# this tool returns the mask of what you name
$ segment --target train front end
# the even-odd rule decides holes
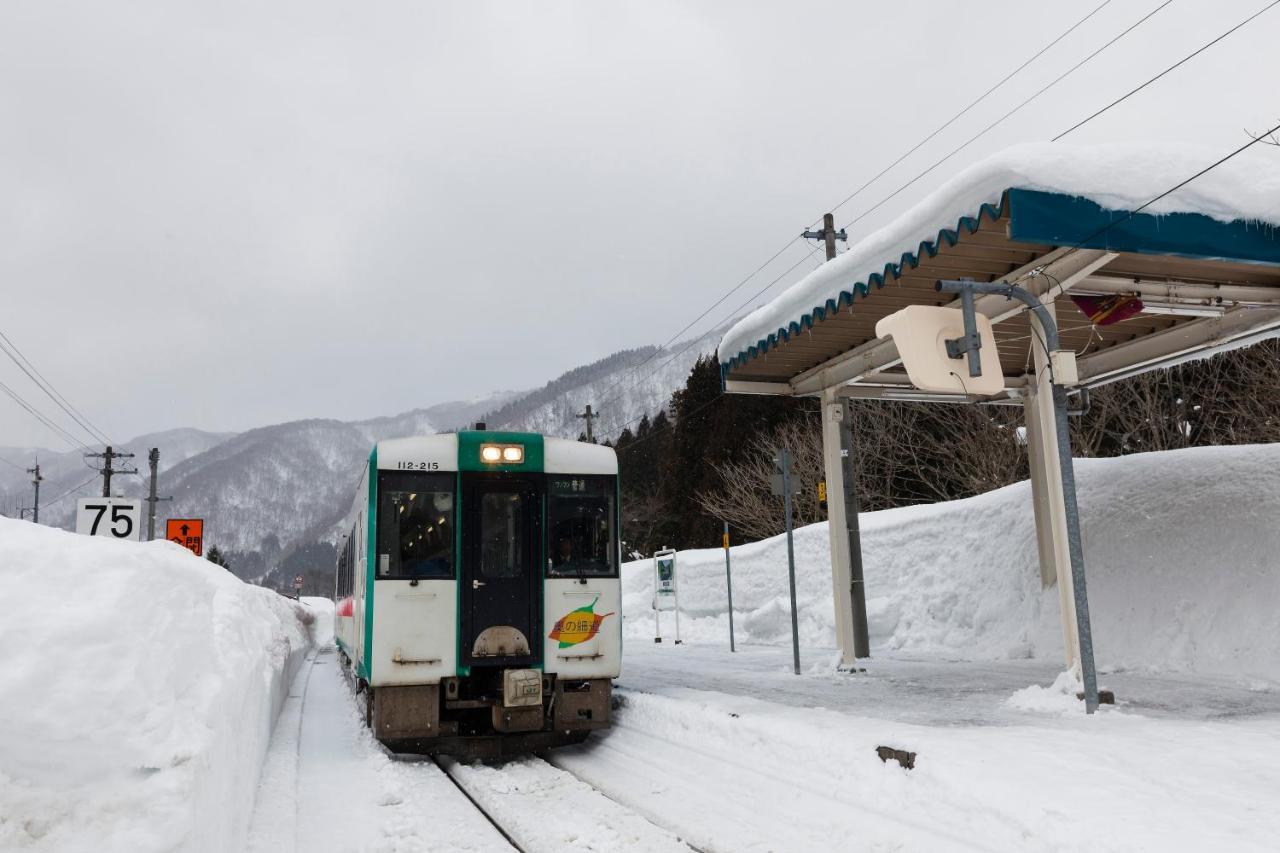
[[[538,750],[579,741],[610,723],[612,679],[620,674],[621,635],[617,461],[611,448],[526,433],[470,431],[379,442],[348,523],[350,545],[338,563],[339,647],[365,700],[367,721],[378,738],[396,750],[488,757]]]

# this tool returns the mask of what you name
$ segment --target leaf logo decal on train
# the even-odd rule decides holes
[[[611,612],[603,614],[595,614],[594,608],[599,599],[598,596],[591,604],[575,609],[558,620],[548,636],[550,639],[558,641],[560,648],[570,647],[590,640],[596,636],[604,619],[615,614]]]

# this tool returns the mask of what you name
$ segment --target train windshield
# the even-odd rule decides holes
[[[455,535],[453,477],[449,475],[406,473],[380,474],[379,481],[377,553],[377,575],[378,579],[399,578],[452,578],[454,573],[454,545]]]
[[[607,476],[581,476],[551,475],[548,479],[548,574],[555,576],[609,576],[616,573],[615,494],[615,479]]]

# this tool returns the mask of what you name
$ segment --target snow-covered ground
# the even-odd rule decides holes
[[[47,527],[0,518],[0,597],[7,605],[0,627],[0,646],[8,654],[0,679],[0,850],[67,852],[72,851],[231,851],[243,845],[262,761],[289,676],[310,646],[311,610],[262,588],[248,586],[217,566],[169,542],[127,543],[79,536]]]
[[[1280,528],[1280,445],[1205,448],[1076,462],[1088,584],[1097,660],[1101,670],[1134,669],[1234,676],[1242,684],[1274,685],[1280,678]],[[1024,482],[970,499],[863,514],[861,524],[872,651],[969,660],[1062,659],[1057,588],[1041,589],[1028,484]],[[758,644],[791,643],[785,536],[731,549],[735,622],[739,641]],[[681,552],[678,558],[682,633],[691,640],[727,643],[728,625],[723,550]],[[830,648],[835,645],[828,542],[825,522],[795,532],[801,645]],[[632,649],[653,638],[652,561],[624,565],[624,626],[629,670]],[[673,635],[674,619],[667,613],[662,620],[664,635]]]
[[[1086,717],[1071,680],[1062,678],[1056,590],[1041,590],[1025,483],[971,500],[866,515],[862,518],[874,653],[862,673],[836,671],[825,528],[817,525],[797,532],[803,673],[792,675],[784,543],[778,539],[737,547],[732,552],[739,651],[729,653],[722,551],[688,552],[678,556],[685,644],[652,643],[651,569],[644,561],[624,567],[625,657],[613,727],[580,746],[495,767],[394,760],[369,735],[332,650],[332,604],[323,598],[292,602],[246,585],[172,545],[103,542],[0,518],[0,591],[11,605],[0,638],[15,654],[0,675],[0,722],[0,850],[398,851],[507,850],[511,846],[489,819],[527,851],[1052,850],[1266,850],[1280,834],[1280,622],[1273,602],[1280,600],[1278,446],[1204,449],[1080,463],[1081,501],[1100,678],[1118,702]],[[916,753],[913,770],[880,759],[879,746]]]
[[[1273,850],[1280,833],[1280,810],[1273,805],[1280,786],[1280,699],[1264,691],[1234,716],[1221,716],[1215,685],[1182,676],[1161,676],[1145,684],[1139,700],[1130,705],[1128,680],[1104,678],[1123,702],[1086,718],[1076,697],[1027,685],[1052,682],[1054,668],[1028,661],[985,663],[872,659],[865,674],[838,674],[823,668],[798,677],[790,674],[790,649],[754,647],[731,656],[726,645],[651,645],[632,648],[619,693],[624,702],[608,735],[553,754],[550,760],[707,851],[978,850]],[[881,745],[917,753],[914,770],[882,762],[875,751]],[[1147,702],[1162,695],[1170,704],[1153,713]]]

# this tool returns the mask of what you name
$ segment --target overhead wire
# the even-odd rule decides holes
[[[88,435],[93,442],[107,444],[111,443],[104,433],[99,429],[45,378],[40,372],[11,340],[0,330],[0,348],[19,368],[41,390]]]
[[[57,497],[42,504],[42,507],[46,508],[60,501],[73,493],[78,491],[93,483],[98,478],[95,476],[75,487],[64,492]]]
[[[1105,0],[1033,54],[1025,61],[923,138],[874,176],[852,192],[833,208],[833,212],[849,202],[877,180],[918,150],[992,94],[1108,5],[1112,0]],[[800,238],[796,237],[791,240],[746,278],[739,282],[711,306],[660,347],[607,388],[604,394],[605,399],[597,405],[602,407],[622,395],[607,396],[622,383],[631,379],[639,369],[649,362],[668,346],[709,314],[729,297],[775,260]],[[1166,0],[1160,6],[1099,49],[1019,106],[982,132],[987,132],[1082,65],[1173,1]],[[760,291],[743,305],[730,314],[731,318],[778,282],[784,276],[799,266],[799,261]],[[695,343],[695,339],[661,365],[658,369],[680,355]],[[936,164],[931,170],[962,149],[958,149]],[[876,209],[889,199],[885,199],[870,210]],[[810,257],[817,249],[813,249],[804,258]],[[868,211],[857,218],[855,222],[872,211]],[[609,431],[620,428],[614,425]],[[893,194],[900,193],[905,186]],[[912,181],[918,180],[925,172]],[[975,140],[971,139],[966,146]]]
[[[1082,25],[1113,1],[1105,0],[1103,2],[1073,24],[1044,46],[1033,52],[1029,58],[976,98],[876,174],[831,208],[831,212],[838,210],[898,165],[979,104]]]
[[[844,226],[848,228],[929,173],[1007,119],[1168,6],[1173,0],[1166,0],[1155,8],[984,129]],[[1273,0],[1264,7],[1136,87],[1055,136],[1051,141],[1057,141],[1113,108],[1251,22],[1273,7],[1280,4],[1280,0]],[[1219,160],[1129,212],[1122,218],[1105,226],[1081,242],[1086,243],[1118,224],[1183,187],[1280,130],[1279,125],[1260,134]],[[780,280],[781,275],[755,295],[752,299],[766,291]],[[623,428],[641,418],[634,418],[620,426]],[[1020,281],[1033,274],[1027,272]],[[1068,252],[1078,250],[1079,245]]]
[[[0,381],[0,389],[10,397],[41,423],[53,431],[73,448],[78,447],[91,453],[91,449],[65,429],[53,421],[41,412],[10,387]]]
[[[1113,45],[1153,17],[1173,2],[1173,0],[1165,0],[1162,3],[1027,98],[951,151],[852,219],[841,227],[848,229],[884,205],[994,129]]]
[[[1156,75],[1057,135],[1051,141],[1057,141],[1096,118],[1179,67],[1243,27],[1272,8],[1280,4],[1280,0],[1273,0],[1264,7],[1178,61],[1163,70]]]

